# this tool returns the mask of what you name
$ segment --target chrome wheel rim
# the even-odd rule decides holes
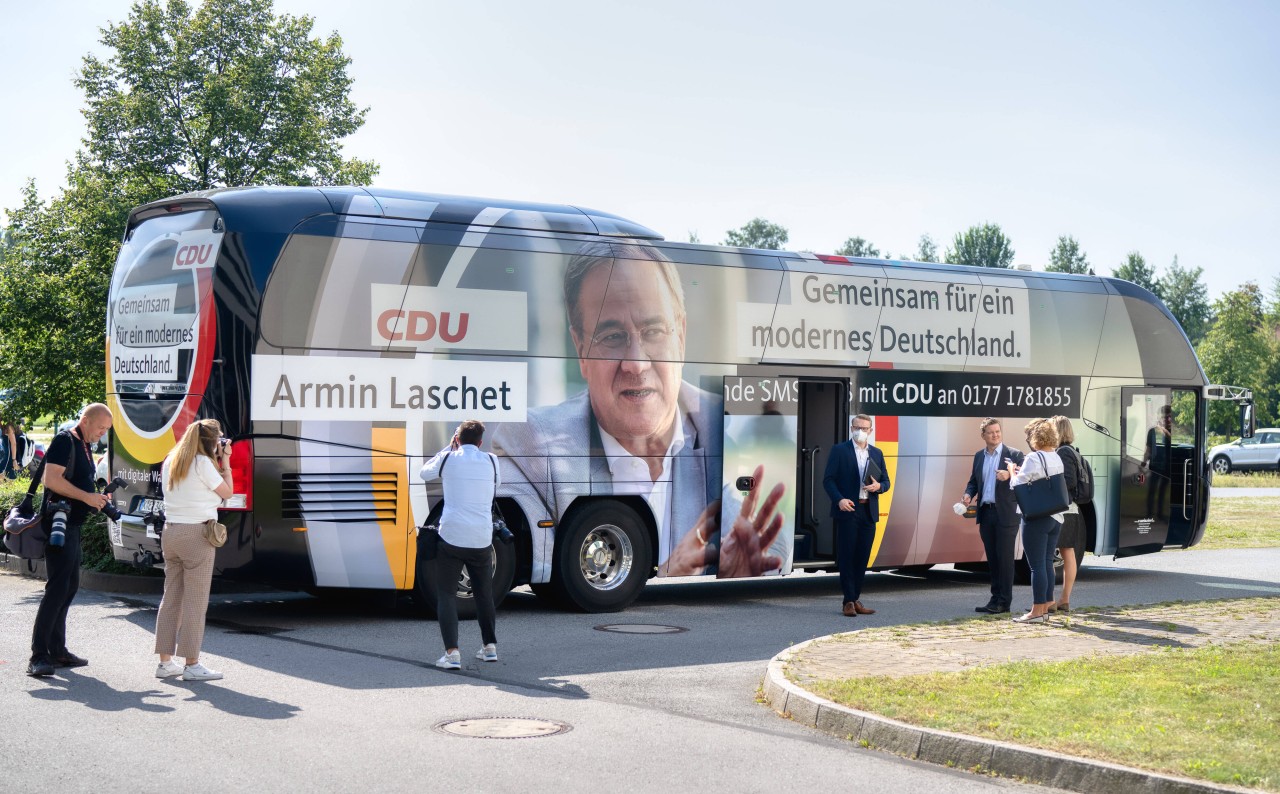
[[[579,553],[580,569],[584,581],[596,590],[607,591],[618,587],[628,579],[634,560],[634,550],[627,533],[614,524],[603,524],[592,529],[584,539]]]
[[[1216,473],[1223,474],[1228,473],[1230,467],[1228,461],[1224,458],[1217,458],[1213,464],[1213,468]]]

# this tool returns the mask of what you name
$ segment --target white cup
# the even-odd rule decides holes
[[[966,506],[962,502],[958,502],[953,505],[953,509],[955,513],[959,516],[963,516],[967,510]]]

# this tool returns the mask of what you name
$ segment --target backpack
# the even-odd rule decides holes
[[[1094,481],[1092,469],[1088,461],[1073,447],[1063,447],[1063,449],[1070,449],[1072,455],[1077,462],[1077,473],[1076,486],[1072,495],[1072,501],[1078,505],[1083,505],[1092,501],[1094,494]]]

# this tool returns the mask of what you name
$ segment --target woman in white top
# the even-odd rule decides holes
[[[165,521],[162,539],[166,581],[157,619],[155,651],[161,660],[156,672],[157,679],[181,676],[183,680],[198,681],[221,679],[223,674],[207,668],[199,663],[216,549],[205,537],[205,522],[218,517],[217,509],[233,492],[229,442],[222,438],[220,424],[211,418],[193,422],[162,464]],[[172,659],[175,654],[185,658],[186,666],[180,666]]]
[[[1036,519],[1023,518],[1022,533],[1024,552],[1031,571],[1033,606],[1032,611],[1012,619],[1020,623],[1045,623],[1053,602],[1054,578],[1053,562],[1065,512]],[[1007,465],[1012,476],[1011,483],[1013,487],[1064,472],[1062,460],[1055,451],[1058,444],[1058,435],[1053,423],[1038,418],[1026,426],[1027,440],[1032,451],[1027,453],[1021,467],[1011,462]]]

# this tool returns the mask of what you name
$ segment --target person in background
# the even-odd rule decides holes
[[[478,420],[466,420],[460,424],[449,444],[426,463],[419,474],[424,481],[442,480],[444,492],[444,508],[440,518],[436,581],[436,603],[437,619],[446,653],[434,664],[441,669],[461,669],[461,660],[458,644],[457,585],[464,565],[469,573],[483,645],[476,653],[476,658],[486,662],[497,662],[496,637],[496,611],[494,603],[490,546],[493,542],[492,503],[500,481],[496,456],[479,449],[486,428]]]
[[[1022,527],[1023,545],[1027,563],[1031,570],[1033,605],[1031,611],[1012,619],[1018,623],[1045,623],[1053,605],[1054,575],[1053,561],[1065,512],[1034,519],[1023,518]],[[1010,461],[1006,466],[1012,478],[1012,487],[1062,473],[1064,469],[1062,460],[1055,450],[1058,445],[1058,435],[1053,423],[1042,419],[1035,419],[1025,427],[1028,444],[1032,451],[1027,453],[1021,466]]]
[[[1147,483],[1146,516],[1159,521],[1165,520],[1165,504],[1167,499],[1171,474],[1170,468],[1173,419],[1171,405],[1162,405],[1156,423],[1147,431],[1144,453],[1140,466]]]
[[[66,643],[66,620],[70,605],[78,591],[81,560],[81,528],[90,510],[97,511],[109,502],[109,497],[94,490],[94,461],[89,448],[112,426],[112,416],[106,404],[94,403],[84,409],[78,422],[72,429],[56,434],[46,453],[42,480],[45,490],[43,508],[47,517],[50,503],[61,500],[70,503],[64,542],[61,546],[50,544],[46,556],[47,581],[34,624],[31,657],[26,674],[35,677],[53,676],[56,667],[82,667],[89,662],[68,650]]]
[[[16,479],[18,475],[19,459],[20,454],[14,425],[3,422],[0,426],[0,477],[11,479]]]
[[[1064,562],[1061,596],[1057,602],[1053,611],[1068,612],[1073,587],[1078,571],[1078,561],[1083,557],[1085,538],[1084,520],[1074,499],[1064,517],[1057,545]],[[1058,432],[1059,444],[1057,452],[1063,463],[1068,493],[1075,495],[1081,468],[1079,450],[1072,445],[1075,439],[1070,419],[1058,414],[1049,420]]]
[[[979,426],[986,448],[975,453],[971,475],[961,500],[965,507],[977,504],[976,519],[986,554],[991,581],[991,597],[987,604],[975,608],[976,612],[998,614],[1010,611],[1014,578],[1015,544],[1019,523],[1016,499],[1010,487],[1010,473],[1005,467],[1009,461],[1020,466],[1024,459],[1021,451],[1004,445],[1000,420],[986,417]]]
[[[186,681],[220,680],[224,675],[201,664],[199,659],[203,638],[216,549],[205,537],[205,521],[217,519],[219,505],[233,493],[229,441],[223,438],[219,422],[204,418],[189,425],[177,445],[164,460],[162,470],[165,522],[161,541],[165,565],[164,592],[157,617],[155,651],[160,657],[155,677],[165,679],[179,676]],[[173,655],[184,656],[185,666],[176,664]]]
[[[873,614],[876,610],[865,607],[860,602],[861,590],[875,537],[879,514],[878,496],[890,490],[890,482],[883,453],[869,442],[874,423],[869,415],[859,414],[851,418],[851,439],[835,446],[828,461],[823,482],[832,504],[831,515],[835,518],[837,562],[843,597],[842,614],[848,617]]]

